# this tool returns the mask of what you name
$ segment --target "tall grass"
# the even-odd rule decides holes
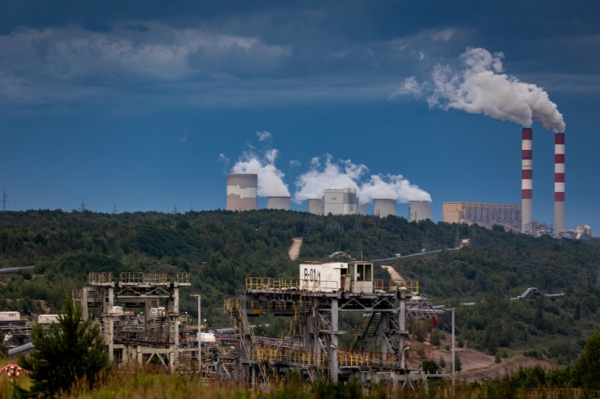
[[[72,399],[443,399],[447,398],[466,399],[583,399],[600,397],[600,393],[573,389],[519,389],[509,380],[479,384],[457,383],[454,395],[449,381],[432,381],[427,392],[422,386],[420,390],[402,389],[393,389],[389,386],[372,385],[368,390],[355,380],[347,383],[318,383],[313,386],[305,384],[298,378],[291,378],[286,385],[269,392],[254,391],[242,386],[229,383],[201,380],[192,375],[173,375],[157,373],[146,370],[137,370],[127,373],[112,373],[104,378],[99,386],[91,390],[87,388],[87,384],[78,384],[71,394],[63,394],[59,398]],[[14,398],[13,384],[4,374],[0,379],[0,398]],[[27,389],[29,385],[29,377],[21,377],[15,382],[21,387]]]

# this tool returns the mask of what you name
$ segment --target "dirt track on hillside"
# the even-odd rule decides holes
[[[403,279],[395,269],[391,266],[382,266],[382,268],[385,268],[389,273],[393,281],[403,281]]]
[[[297,260],[299,256],[300,250],[302,243],[302,238],[300,237],[295,237],[297,238],[293,238],[293,242],[288,252],[288,254],[291,260]]]
[[[456,348],[456,353],[460,360],[462,369],[457,375],[458,379],[465,380],[469,382],[500,379],[506,375],[517,371],[520,366],[525,367],[529,367],[540,366],[544,368],[556,368],[557,365],[544,360],[521,356],[517,356],[506,359],[502,359],[502,363],[495,363],[495,357],[469,348]],[[451,372],[451,350],[440,349],[434,352],[434,359],[438,364],[441,356],[446,364],[445,372]],[[442,344],[444,346],[450,342]]]

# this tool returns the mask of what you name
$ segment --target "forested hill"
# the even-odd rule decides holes
[[[173,215],[153,212],[110,214],[40,210],[36,211],[0,213],[0,267],[35,265],[34,272],[0,277],[0,305],[1,309],[40,313],[44,304],[57,311],[69,290],[85,285],[89,271],[188,271],[192,273],[192,287],[182,294],[182,308],[195,315],[195,306],[188,294],[201,292],[207,317],[215,323],[223,321],[222,300],[243,287],[245,276],[296,276],[300,260],[323,260],[332,252],[341,250],[358,257],[362,251],[365,260],[436,249],[452,248],[462,239],[471,239],[471,247],[428,257],[414,258],[393,263],[402,276],[419,280],[421,289],[434,303],[457,304],[474,300],[478,305],[459,309],[461,335],[492,353],[498,347],[527,343],[532,335],[542,339],[579,339],[599,324],[600,295],[596,286],[600,264],[600,247],[596,240],[583,242],[567,239],[557,240],[546,236],[539,238],[505,232],[500,228],[489,230],[480,227],[427,222],[411,223],[400,217],[348,216],[316,216],[301,212],[265,210],[236,213],[225,211],[190,212]],[[565,297],[555,300],[508,301],[533,285],[545,293],[565,292]],[[304,237],[299,262],[289,260],[287,252],[293,237]],[[378,276],[383,277],[388,273],[377,267]]]

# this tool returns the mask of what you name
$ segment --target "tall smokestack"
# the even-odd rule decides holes
[[[532,128],[523,128],[522,131],[522,211],[521,215],[522,231],[524,233],[531,232],[532,224]]]
[[[555,232],[557,236],[564,231],[564,206],[565,192],[564,194],[565,186],[565,138],[564,133],[555,133],[555,170],[554,187],[555,195],[554,193],[555,201],[555,220],[554,224]]]

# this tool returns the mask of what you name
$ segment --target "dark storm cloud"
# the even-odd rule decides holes
[[[15,101],[39,103],[87,98],[134,97],[152,92],[156,96],[196,104],[249,104],[255,101],[289,101],[387,98],[405,77],[426,74],[437,64],[452,61],[468,46],[482,46],[494,51],[503,51],[512,62],[511,69],[548,76],[556,87],[566,88],[574,75],[597,81],[597,53],[591,50],[598,45],[597,26],[579,4],[572,10],[553,1],[554,7],[533,17],[538,1],[512,1],[491,4],[475,2],[429,4],[415,1],[363,1],[297,2],[261,1],[252,4],[246,1],[204,2],[179,0],[174,2],[130,1],[55,1],[11,0],[0,3],[0,105]],[[561,58],[565,53],[577,67],[565,69]]]

